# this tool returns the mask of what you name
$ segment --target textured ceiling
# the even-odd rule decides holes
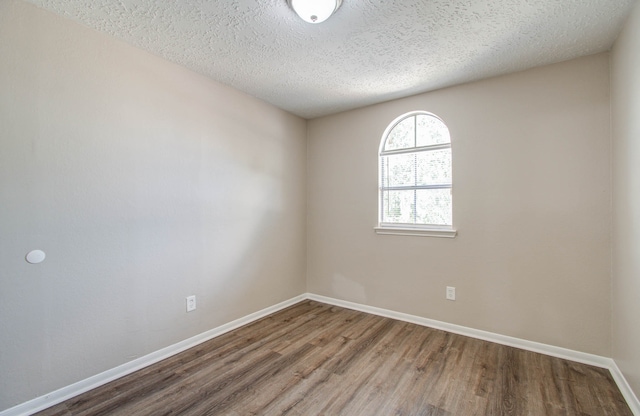
[[[322,24],[312,25],[300,20],[283,0],[26,0],[38,6],[74,20],[215,79],[305,118],[312,118],[448,86],[604,51],[610,48],[635,0],[345,0],[335,15]]]

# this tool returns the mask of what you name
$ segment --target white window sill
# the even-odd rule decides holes
[[[373,228],[377,234],[384,235],[401,235],[412,236],[429,237],[452,238],[456,237],[458,231],[450,228],[420,228],[400,227],[378,226]]]

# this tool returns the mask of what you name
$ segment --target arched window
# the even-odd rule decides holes
[[[411,112],[396,119],[387,128],[382,138],[379,153],[379,226],[375,229],[380,233],[398,233],[393,231],[404,229],[403,234],[409,234],[443,236],[455,236],[452,225],[452,154],[450,137],[448,128],[440,118],[428,112]],[[426,230],[435,232],[415,232]]]

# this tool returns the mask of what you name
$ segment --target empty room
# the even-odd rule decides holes
[[[0,416],[162,415],[640,415],[640,96],[640,6],[636,0],[390,0],[94,0],[0,0]]]

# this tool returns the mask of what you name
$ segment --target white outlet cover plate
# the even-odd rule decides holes
[[[447,287],[446,290],[446,299],[451,300],[455,300],[456,295],[455,294],[455,287]]]
[[[190,296],[189,295],[186,299],[186,307],[187,313],[196,309],[196,296],[194,295]]]

